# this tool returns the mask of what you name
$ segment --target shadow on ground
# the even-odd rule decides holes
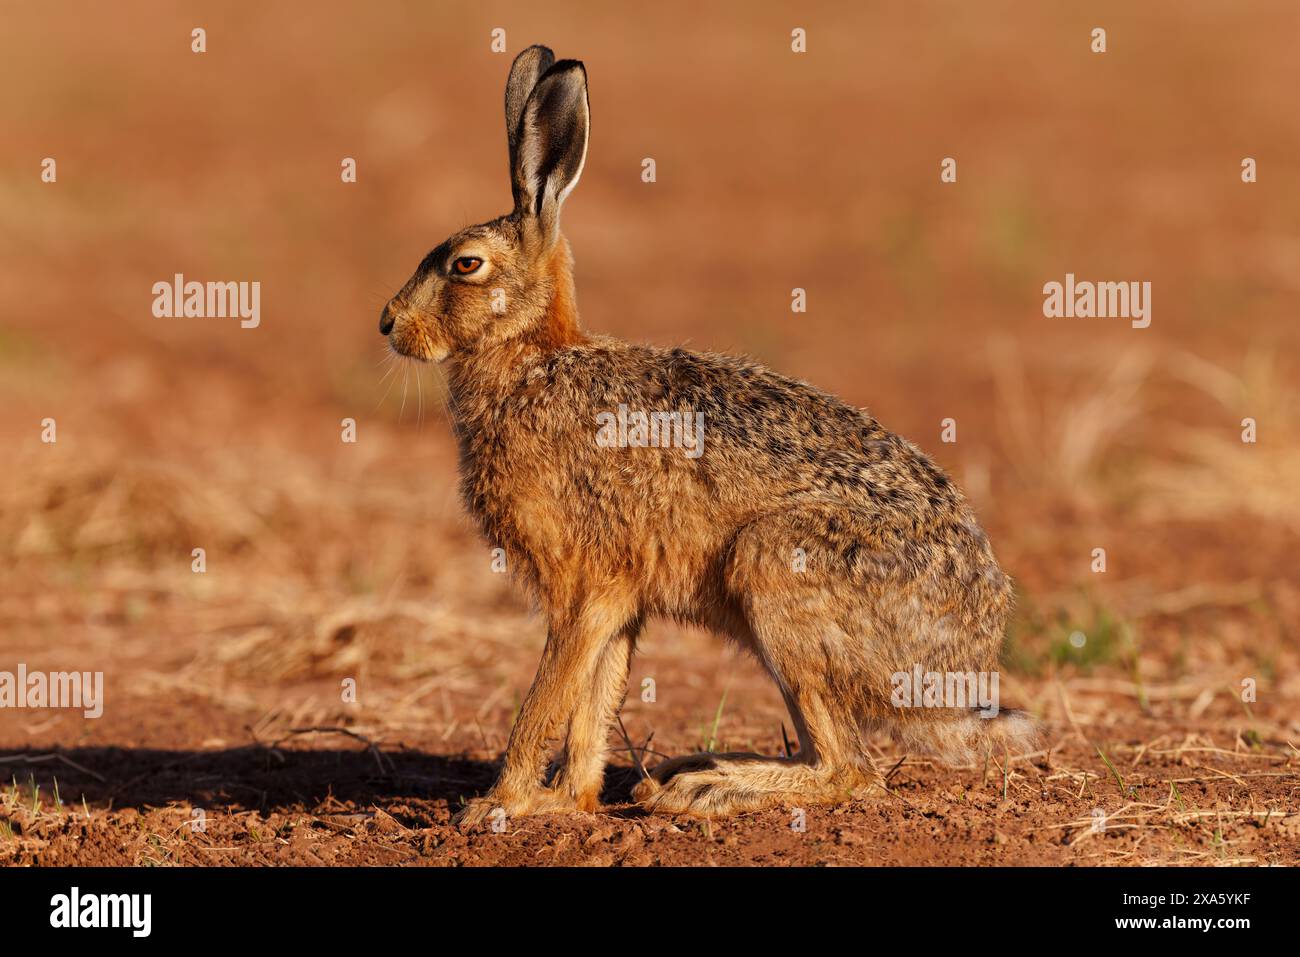
[[[94,806],[131,807],[141,810],[177,803],[222,810],[267,812],[316,807],[332,799],[344,803],[365,804],[406,799],[447,802],[454,810],[466,798],[486,792],[498,773],[499,763],[406,750],[298,750],[262,745],[252,745],[222,750],[173,750],[103,747],[49,751],[0,747],[0,770],[9,785],[29,794],[29,782],[36,782],[46,803],[53,800],[55,780],[61,801],[78,805],[83,798]],[[610,804],[627,803],[637,774],[630,768],[610,765],[601,801]]]

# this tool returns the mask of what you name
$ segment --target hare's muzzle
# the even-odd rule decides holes
[[[381,314],[379,325],[379,330],[383,336],[387,336],[393,329],[396,319],[394,312],[391,308],[391,302],[385,304]]]

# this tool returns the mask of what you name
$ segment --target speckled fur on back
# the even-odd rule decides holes
[[[578,61],[555,61],[547,48],[531,47],[516,58],[507,86],[506,113],[515,209],[506,217],[464,230],[434,250],[384,311],[380,327],[400,354],[447,362],[453,418],[460,446],[462,498],[492,546],[504,548],[511,566],[534,592],[550,623],[542,662],[512,732],[500,778],[490,792],[462,809],[460,822],[473,825],[498,806],[511,815],[598,807],[609,729],[625,694],[629,662],[645,619],[659,614],[708,627],[752,651],[776,682],[791,712],[800,747],[792,758],[706,753],[664,761],[633,793],[653,810],[713,816],[776,804],[836,801],[881,783],[861,738],[872,729],[887,729],[904,742],[960,761],[995,744],[1027,749],[1034,725],[1017,711],[990,718],[947,700],[901,706],[895,692],[901,674],[994,674],[1013,592],[961,492],[924,454],[861,410],[804,383],[735,356],[648,347],[584,333],[578,325],[569,247],[559,231],[559,210],[585,164],[589,118],[585,71]],[[546,742],[564,728],[564,746],[545,780]],[[657,419],[657,442],[636,431],[638,412]]]

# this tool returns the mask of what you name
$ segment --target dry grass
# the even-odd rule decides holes
[[[1114,358],[1098,349],[1076,357],[1062,356],[1045,368],[1041,363],[1036,366],[1037,378],[1042,384],[1036,389],[1031,383],[1026,360],[1014,340],[1003,338],[988,347],[996,394],[1001,458],[1013,470],[1016,483],[1080,509],[1094,509],[1105,502],[1116,459],[1127,460],[1142,431],[1133,428],[1144,416],[1143,399],[1155,362],[1153,353],[1143,347],[1133,347]]]
[[[1166,454],[1143,472],[1144,507],[1153,518],[1210,521],[1234,520],[1245,517],[1278,524],[1295,533],[1300,533],[1300,498],[1295,491],[1295,477],[1300,469],[1300,424],[1296,416],[1300,395],[1279,367],[1275,353],[1258,348],[1246,356],[1238,373],[1186,352],[1178,353],[1169,361],[1170,375],[1213,403],[1212,424],[1170,427],[1165,439]],[[1248,417],[1256,420],[1258,432],[1255,444],[1242,441],[1243,420]]]

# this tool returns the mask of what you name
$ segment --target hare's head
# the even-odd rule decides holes
[[[437,360],[518,337],[531,337],[545,344],[559,345],[578,338],[570,253],[558,227],[561,206],[581,175],[587,151],[589,116],[586,77],[581,61],[556,61],[548,48],[534,45],[520,53],[513,63],[506,88],[505,108],[514,209],[503,217],[459,231],[429,253],[398,294],[383,309],[379,327],[397,353],[423,360]]]

